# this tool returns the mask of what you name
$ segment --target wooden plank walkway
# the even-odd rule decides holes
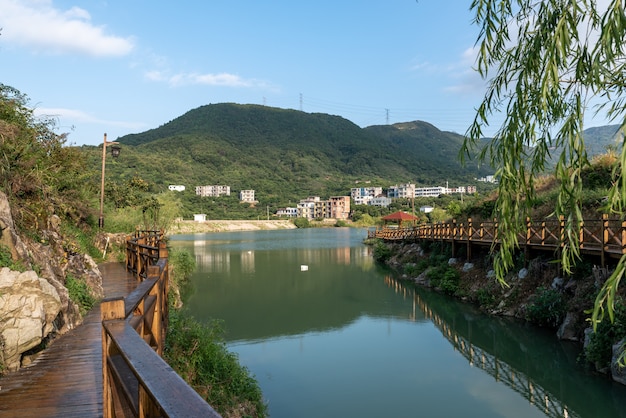
[[[66,418],[81,417],[99,417],[103,416],[101,324],[99,303],[85,316],[83,324],[57,339],[38,357],[32,365],[0,379],[0,417],[62,417]],[[131,274],[127,273],[122,263],[107,263],[100,265],[103,281],[105,297],[126,296],[139,284]]]

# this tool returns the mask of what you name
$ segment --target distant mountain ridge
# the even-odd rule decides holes
[[[182,184],[188,187],[213,184],[229,185],[233,190],[256,189],[258,198],[276,201],[293,201],[311,195],[324,196],[348,193],[351,186],[369,184],[384,187],[400,183],[412,182],[420,186],[438,186],[449,182],[451,186],[475,184],[474,178],[494,173],[490,167],[479,167],[474,161],[462,167],[457,158],[463,139],[462,135],[442,131],[427,122],[417,121],[362,128],[339,116],[262,106],[223,103],[202,106],[192,110],[155,129],[118,138],[118,142],[135,150],[141,158],[132,153],[126,159],[126,165],[115,168],[122,176],[138,169],[161,188],[171,184]]]

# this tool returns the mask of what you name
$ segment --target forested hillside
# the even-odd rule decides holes
[[[362,128],[341,117],[254,105],[214,104],[196,108],[160,127],[141,133],[115,139],[123,145],[120,159],[107,158],[107,200],[114,199],[117,208],[133,203],[132,189],[150,187],[149,193],[164,192],[170,184],[184,185],[187,190],[180,195],[184,216],[205,211],[215,218],[242,217],[257,218],[282,206],[295,206],[298,201],[311,195],[327,198],[333,195],[347,195],[351,187],[378,186],[386,188],[395,184],[411,182],[419,186],[476,185],[484,191],[488,186],[474,179],[495,172],[489,167],[479,168],[474,160],[462,167],[456,158],[464,137],[454,133],[441,131],[429,123],[418,121]],[[585,135],[590,144],[590,155],[602,152],[613,139],[616,127],[610,126],[586,130]],[[229,185],[232,194],[231,198],[208,199],[195,196],[194,191],[198,185]],[[81,149],[88,156],[93,185],[100,184],[101,147],[85,146]],[[238,207],[237,192],[244,189],[255,189],[259,210],[237,214]]]
[[[314,114],[255,105],[216,104],[199,107],[155,129],[117,139],[123,146],[122,156],[111,168],[111,175],[126,179],[136,172],[163,190],[170,184],[183,184],[189,189],[199,185],[220,184],[231,186],[231,190],[255,189],[259,200],[292,203],[309,195],[329,196],[335,194],[346,194],[358,182],[385,187],[402,182],[416,182],[420,185],[444,185],[447,180],[452,185],[474,183],[474,177],[494,173],[489,169],[478,170],[474,164],[463,169],[456,159],[462,139],[460,135],[444,132],[425,122],[418,122],[362,128],[343,118],[324,114]]]

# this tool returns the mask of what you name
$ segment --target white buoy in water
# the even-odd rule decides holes
[[[308,265],[302,265],[300,266],[301,270],[302,271],[308,271]]]

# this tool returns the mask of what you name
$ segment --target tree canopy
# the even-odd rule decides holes
[[[494,215],[498,218],[501,246],[496,255],[495,268],[498,279],[505,285],[505,274],[514,265],[513,254],[518,245],[517,237],[530,213],[532,201],[536,195],[535,178],[543,172],[552,152],[558,157],[554,172],[560,186],[554,214],[563,217],[565,224],[565,243],[560,261],[565,271],[570,272],[579,254],[579,230],[583,217],[581,203],[583,188],[582,172],[589,164],[583,133],[585,121],[589,115],[617,122],[623,135],[625,121],[626,57],[625,50],[626,15],[624,1],[566,0],[473,0],[471,7],[475,14],[475,23],[479,26],[477,70],[488,83],[484,98],[477,110],[475,119],[468,131],[461,152],[462,158],[477,147],[487,128],[496,117],[504,119],[489,144],[481,149],[480,159],[497,168],[499,183]],[[606,311],[613,321],[616,291],[626,268],[625,255],[597,297],[592,318],[595,327],[603,318]],[[623,217],[626,209],[626,147],[622,147],[620,156],[613,170],[613,177],[606,211]]]
[[[83,159],[75,148],[65,147],[66,135],[54,133],[55,121],[49,118],[37,117],[28,105],[28,98],[16,89],[0,83],[0,188],[15,205],[12,208],[14,219],[19,228],[23,230],[36,230],[41,226],[45,226],[50,216],[55,215],[69,219],[75,224],[87,220],[91,213],[85,193],[85,168]]]

